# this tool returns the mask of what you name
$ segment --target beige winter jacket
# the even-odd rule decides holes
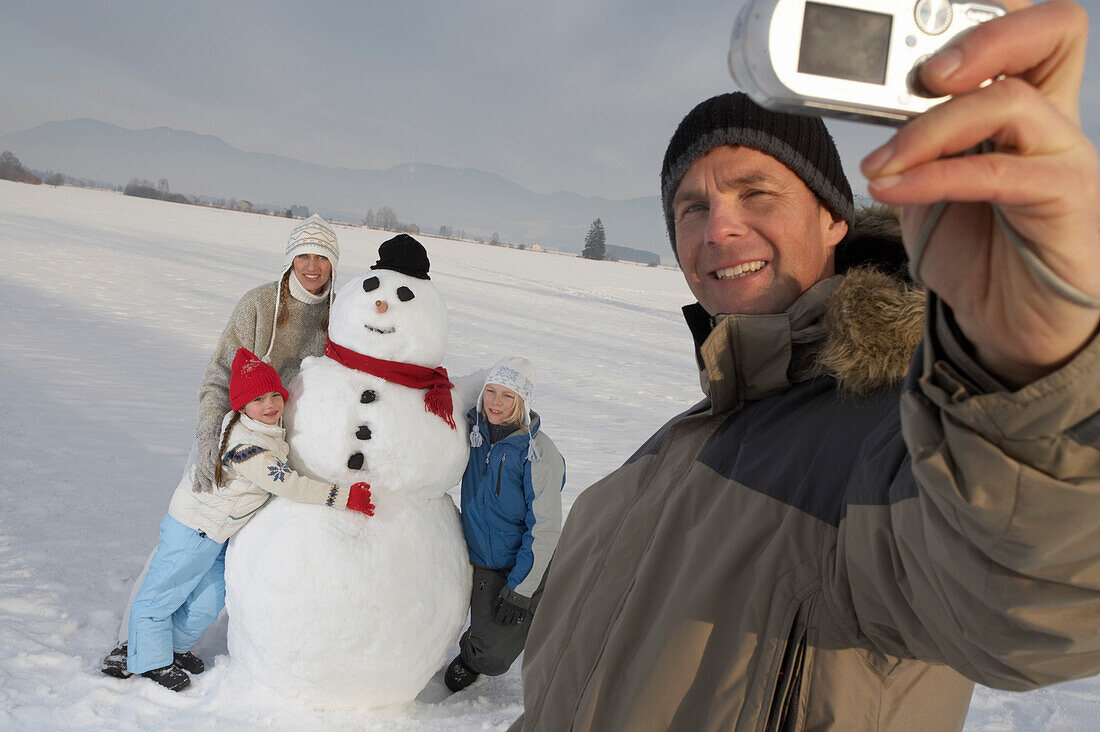
[[[348,488],[325,483],[302,476],[293,471],[287,463],[288,452],[284,427],[257,422],[242,414],[238,423],[231,429],[222,463],[226,478],[224,485],[210,492],[196,492],[192,490],[191,470],[186,471],[171,499],[168,514],[182,524],[202,532],[216,542],[225,542],[276,494],[300,502],[345,508],[348,500]],[[223,430],[233,416],[232,412],[224,416]]]
[[[920,296],[881,279],[853,274],[816,284],[785,314],[720,319],[699,350],[706,400],[660,429],[623,467],[582,493],[567,518],[527,645],[523,670],[525,712],[513,730],[950,730],[962,728],[974,682],[1019,691],[1099,672],[1100,662],[1100,337],[1062,369],[1013,393],[1004,390],[968,356],[943,306],[929,298],[930,321],[904,386],[897,383],[898,346],[919,339]],[[879,368],[884,353],[895,353],[894,368]]]

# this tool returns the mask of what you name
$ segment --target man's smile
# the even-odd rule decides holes
[[[735,279],[743,277],[758,271],[765,267],[767,263],[762,260],[756,260],[731,267],[718,270],[712,273],[714,277],[720,280],[729,279]]]

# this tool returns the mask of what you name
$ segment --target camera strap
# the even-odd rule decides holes
[[[1027,246],[1023,238],[1008,220],[996,204],[990,203],[995,220],[1011,243],[1016,252],[1036,276],[1063,298],[1075,304],[1092,309],[1100,309],[1100,298],[1088,294],[1077,288],[1056,273]],[[909,272],[913,281],[922,284],[919,274],[926,248],[948,202],[940,201],[933,205],[923,223],[910,255]],[[993,152],[992,142],[986,141],[979,146],[968,150],[964,155]]]

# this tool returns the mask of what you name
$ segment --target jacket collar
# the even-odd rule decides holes
[[[266,435],[275,438],[282,439],[285,434],[285,428],[281,426],[281,423],[273,425],[269,424],[253,419],[242,413],[240,421],[245,427],[251,431]]]
[[[238,423],[250,431],[269,436],[278,439],[284,439],[286,430],[281,419],[279,423],[274,425],[269,425],[249,417],[242,412]],[[223,417],[222,424],[221,433],[223,433],[236,412],[230,409]]]
[[[484,440],[484,444],[489,444],[489,434],[487,421],[481,421],[478,409],[475,405],[467,411],[466,417],[469,425],[472,426],[476,425]],[[522,437],[526,438],[529,433],[532,437],[538,433],[541,420],[540,415],[535,411],[531,409],[531,423],[529,432],[516,431],[499,441],[498,444]]]
[[[859,397],[894,388],[904,379],[923,330],[926,295],[923,289],[876,268],[861,266],[811,286],[786,312],[772,315],[731,315],[712,318],[697,304],[683,309],[694,337],[702,387],[710,399],[712,413],[739,408],[745,402],[770,396],[819,375],[834,378],[841,393]]]
[[[756,400],[785,391],[793,385],[807,380],[816,374],[815,357],[826,335],[823,319],[826,303],[843,278],[838,276],[815,283],[785,313],[754,315],[735,314],[719,316],[713,319],[697,303],[684,308],[685,317],[696,340],[696,352],[703,391],[710,399],[712,413],[739,408],[747,401]],[[714,323],[707,332],[707,321]]]

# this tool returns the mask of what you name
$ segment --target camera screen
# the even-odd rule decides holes
[[[885,81],[886,67],[892,20],[889,15],[806,1],[798,67],[798,72],[803,73],[882,85]]]

